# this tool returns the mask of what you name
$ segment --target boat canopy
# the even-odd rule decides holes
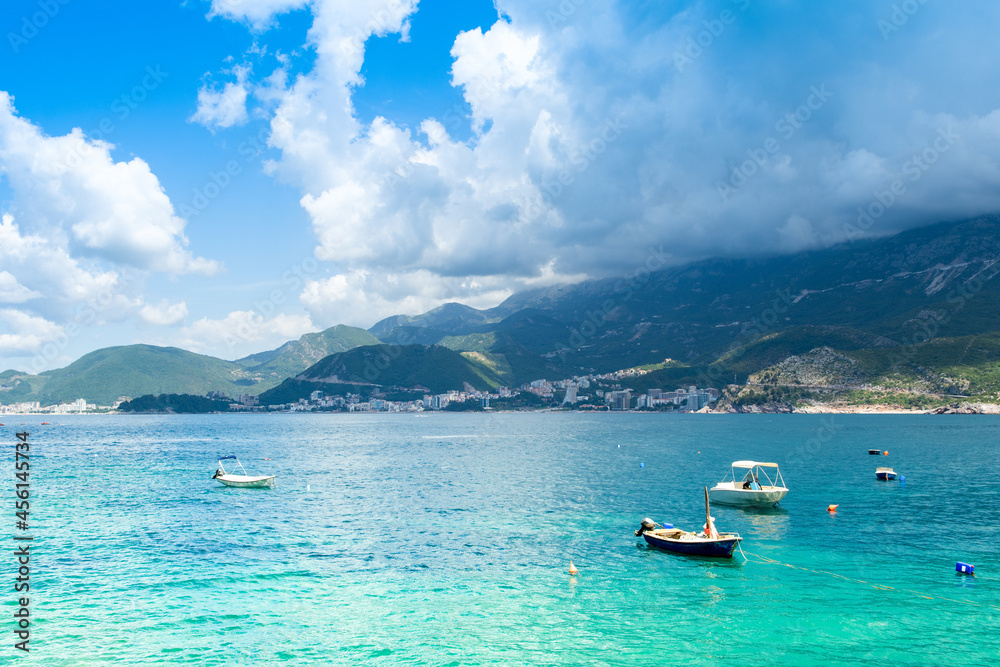
[[[768,486],[785,488],[785,484],[777,463],[763,462],[748,460],[740,460],[732,463],[730,471],[722,482],[730,481],[735,482],[747,481],[756,482],[764,486]],[[748,471],[738,475],[736,469]],[[758,476],[762,476],[766,483],[758,481]]]
[[[769,467],[778,468],[778,464],[774,463],[750,461],[751,460],[740,460],[732,463],[732,467],[746,468],[763,467]]]
[[[234,455],[225,455],[227,456],[222,456],[218,457],[218,461],[236,459],[238,458]]]

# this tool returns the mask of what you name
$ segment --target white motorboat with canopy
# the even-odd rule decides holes
[[[784,482],[777,464],[773,463],[743,460],[732,463],[730,473],[709,491],[712,502],[727,505],[749,507],[768,507],[777,504],[789,491]]]
[[[253,476],[249,475],[239,460],[235,455],[219,456],[218,463],[218,469],[212,477],[224,485],[231,487],[254,488],[274,488],[276,475],[269,475]],[[230,467],[231,472],[227,472],[224,467],[223,461],[234,461],[235,465]],[[237,468],[243,474],[236,474]]]

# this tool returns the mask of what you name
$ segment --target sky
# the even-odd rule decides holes
[[[388,315],[420,313],[452,300],[487,309],[518,290],[630,273],[656,251],[676,264],[712,256],[746,257],[797,252],[1000,210],[1000,47],[994,37],[1000,6],[987,1],[872,0],[809,4],[787,0],[495,0],[153,0],[6,0],[0,14],[0,367],[35,372],[61,367],[100,347],[148,342],[234,360],[339,323],[367,328]]]

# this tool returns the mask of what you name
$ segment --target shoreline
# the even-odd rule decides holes
[[[789,410],[765,410],[727,411],[705,410],[680,412],[670,411],[621,410],[613,411],[605,410],[583,411],[563,410],[547,408],[528,410],[464,411],[460,412],[438,411],[407,412],[333,411],[244,411],[191,413],[185,412],[120,412],[116,411],[77,413],[62,413],[55,415],[48,413],[6,413],[0,417],[25,418],[81,417],[142,415],[147,416],[182,415],[268,415],[291,414],[316,415],[400,415],[423,416],[443,414],[477,414],[481,415],[498,414],[635,414],[654,415],[658,414],[681,415],[800,415],[804,414],[917,415],[951,414],[1000,415],[1000,404],[969,404],[979,411],[937,412],[933,409],[911,409],[889,406],[845,406],[823,405],[794,407]],[[0,425],[14,426],[13,422],[6,424],[0,421]]]

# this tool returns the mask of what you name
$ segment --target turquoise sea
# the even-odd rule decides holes
[[[41,419],[6,415],[0,433],[9,443],[3,492],[8,536],[13,536],[14,431],[31,432],[32,650],[27,658],[13,649],[13,557],[3,555],[5,627],[0,663],[76,664],[244,664],[277,662],[380,665],[827,665],[831,664],[984,665],[1000,662],[1000,418],[983,416],[535,414],[86,416]],[[644,516],[696,530],[704,523],[703,487],[721,479],[733,459],[777,461],[791,492],[776,511],[712,508],[719,529],[741,532],[749,561],[695,559],[652,550],[632,535]],[[218,455],[236,453],[251,472],[277,473],[277,490],[227,489],[210,480]],[[876,465],[892,465],[906,483],[875,481]],[[955,574],[958,560],[976,564],[975,578]],[[889,450],[889,456],[868,456],[870,446]],[[567,575],[571,558],[580,574]]]

